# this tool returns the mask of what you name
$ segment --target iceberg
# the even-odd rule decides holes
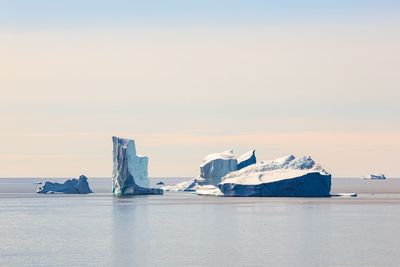
[[[331,186],[331,175],[324,170],[312,160],[310,156],[296,158],[293,154],[284,157],[269,161],[265,161],[249,166],[237,171],[229,173],[222,178],[222,182],[217,185],[224,196],[257,197],[329,197]]]
[[[159,188],[149,188],[150,182],[148,178],[148,157],[139,155],[136,154],[136,150],[135,141],[127,139],[115,137],[112,137],[113,145],[113,171],[112,175],[113,183],[113,194],[122,196],[127,195],[136,195],[159,194],[163,194],[163,190]]]
[[[383,174],[370,174],[368,175],[363,177],[362,179],[368,179],[379,180],[386,179],[386,176]]]
[[[233,153],[233,150],[228,150],[223,152],[211,154],[204,158],[203,162],[200,166],[200,176],[196,179],[199,185],[216,185],[221,182],[221,178],[227,174],[233,171],[237,171],[237,161]]]
[[[255,149],[252,150],[244,154],[237,159],[237,170],[239,170],[251,165],[255,164],[256,162]]]
[[[221,180],[222,177],[231,172],[238,170],[238,161],[235,157],[232,150],[228,150],[218,153],[211,154],[205,157],[200,167],[200,175],[193,179],[174,185],[162,187],[166,191],[196,191],[200,186],[211,185],[216,187]],[[239,159],[241,163],[241,168],[243,168],[250,165],[255,164],[256,160],[255,153],[255,149],[242,155]]]
[[[85,194],[92,193],[91,189],[89,188],[88,179],[86,176],[82,175],[77,179],[70,179],[61,184],[60,183],[46,182],[37,190],[37,193],[55,193],[76,194]]]

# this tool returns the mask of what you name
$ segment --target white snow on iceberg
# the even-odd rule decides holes
[[[222,178],[222,182],[218,186],[224,196],[243,196],[288,197],[325,197],[330,196],[331,180],[331,175],[329,174],[313,161],[311,157],[301,157],[297,158],[293,155],[289,155],[278,159],[267,161],[252,165],[240,170],[228,174]]]
[[[88,179],[86,176],[82,175],[77,179],[72,179],[66,180],[63,184],[50,182],[45,182],[43,186],[40,187],[37,191],[37,193],[55,193],[76,194],[85,194],[92,193],[91,189],[89,188]]]
[[[192,179],[192,180],[182,182],[175,185],[169,185],[162,187],[163,190],[168,191],[196,191],[197,185],[196,179]]]
[[[297,158],[293,155],[289,155],[272,160],[263,161],[257,164],[254,164],[247,167],[239,170],[235,172],[230,173],[223,177],[224,181],[226,179],[242,176],[248,176],[257,173],[263,173],[269,171],[277,170],[282,169],[295,169],[299,170],[306,169],[317,169],[323,171],[321,167],[314,162],[310,156],[306,156]]]
[[[145,156],[136,155],[135,141],[123,138],[113,137],[113,171],[112,175],[113,181],[113,194],[118,195],[135,195],[158,194],[163,194],[163,190],[158,188],[149,188],[148,169],[148,158]]]

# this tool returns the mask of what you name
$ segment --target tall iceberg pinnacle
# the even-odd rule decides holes
[[[113,143],[113,171],[112,175],[113,181],[113,195],[135,195],[158,194],[163,194],[163,190],[156,188],[149,188],[150,185],[148,177],[148,157],[139,155],[136,154],[136,150],[135,141],[127,139],[115,137],[112,137]]]

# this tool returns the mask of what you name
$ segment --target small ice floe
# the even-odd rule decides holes
[[[214,196],[224,196],[219,188],[212,185],[205,185],[203,186],[198,186],[196,191],[197,195]]]
[[[339,193],[331,195],[331,197],[345,197],[343,198],[350,197],[357,197],[358,194],[356,193]]]
[[[386,176],[383,174],[368,174],[370,175],[363,176],[362,179],[367,179],[378,180],[382,180],[386,179]]]
[[[196,179],[192,179],[192,180],[182,182],[175,185],[170,185],[162,187],[163,190],[168,191],[178,192],[179,191],[185,191],[192,192],[196,191],[197,185],[197,181]]]

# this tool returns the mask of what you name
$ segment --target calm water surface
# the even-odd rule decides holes
[[[201,197],[188,193],[167,193],[163,196],[145,196],[126,198],[119,198],[110,196],[110,180],[92,179],[90,184],[95,194],[85,195],[42,195],[30,193],[38,187],[33,179],[22,179],[18,180],[0,179],[0,266],[400,266],[400,197],[396,190],[400,190],[400,180],[375,182],[351,179],[334,181],[334,188],[351,190],[358,189],[365,193],[356,198],[244,198]]]

